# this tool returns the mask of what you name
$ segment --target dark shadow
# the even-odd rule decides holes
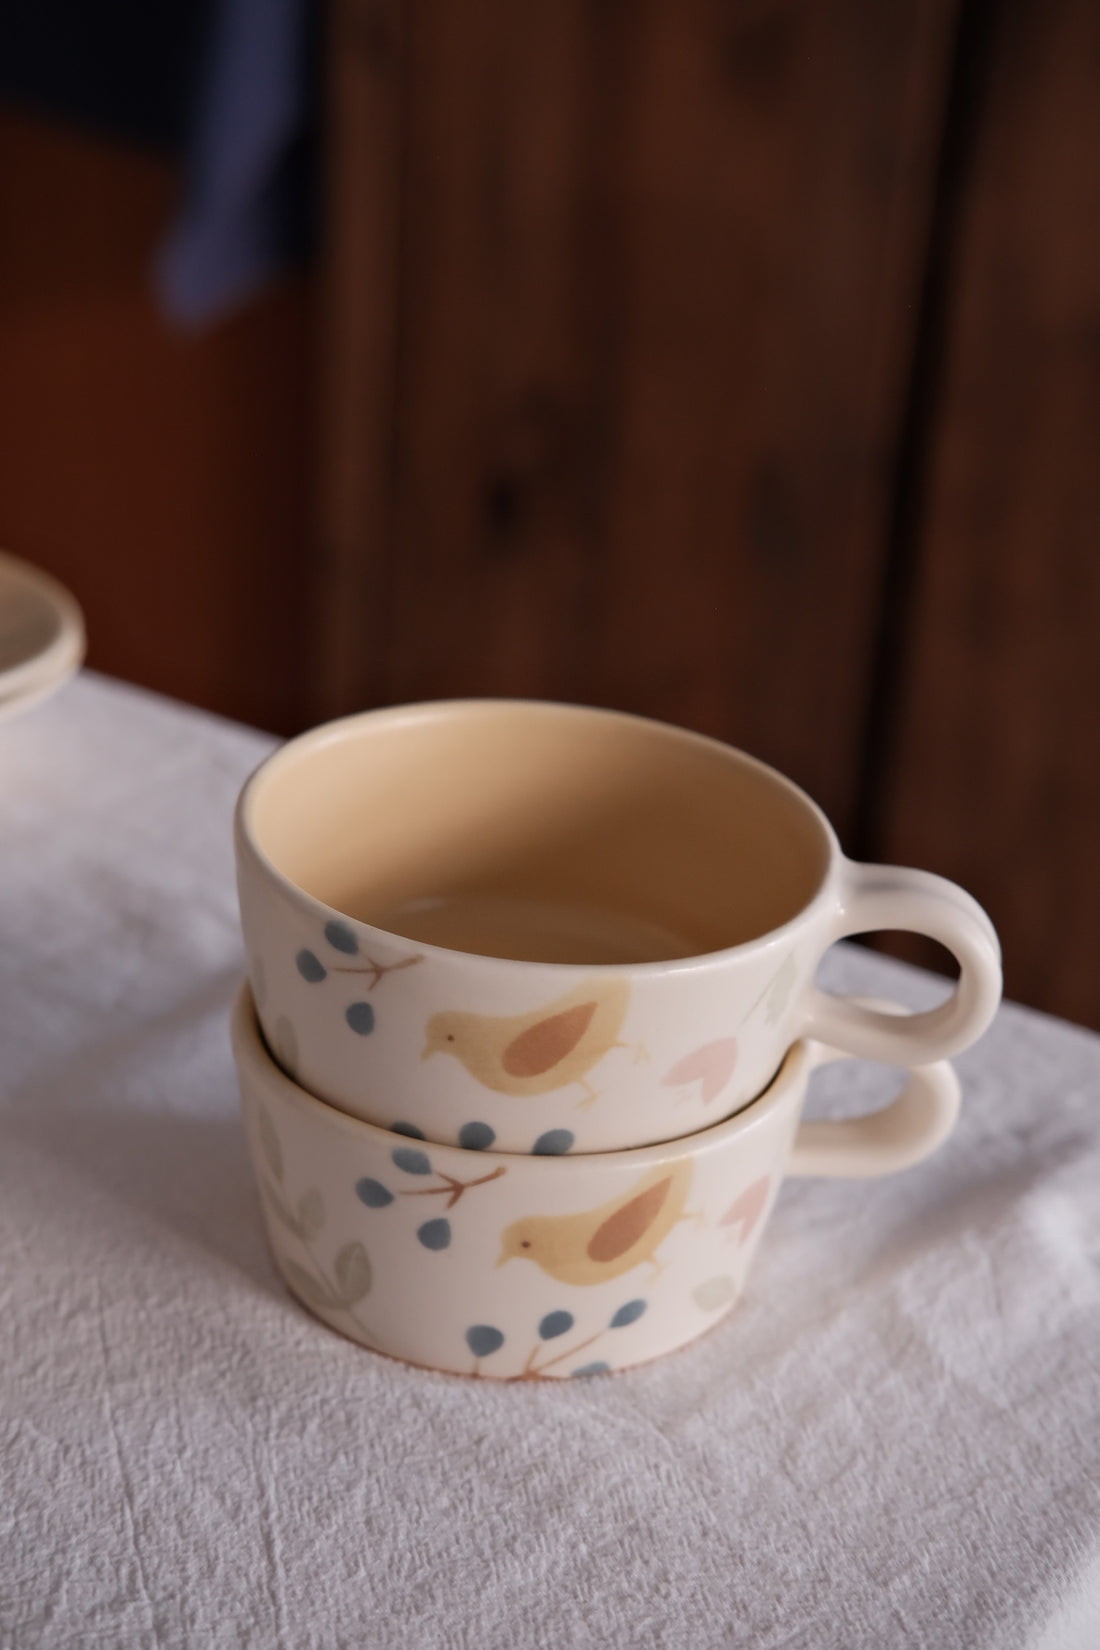
[[[883,858],[884,820],[890,797],[903,687],[907,681],[913,616],[931,468],[946,369],[959,246],[985,108],[1000,9],[994,0],[963,0],[959,6],[943,118],[924,265],[913,336],[909,379],[891,480],[885,566],[862,738],[858,790],[848,849],[855,859],[871,861]]]

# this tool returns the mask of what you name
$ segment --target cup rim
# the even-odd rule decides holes
[[[599,717],[656,728],[749,769],[787,793],[809,815],[827,847],[827,863],[814,893],[791,918],[759,935],[733,945],[680,957],[646,962],[592,963],[506,958],[418,941],[417,949],[428,956],[461,961],[471,967],[516,969],[530,974],[648,976],[686,973],[717,966],[737,957],[788,943],[798,930],[813,923],[820,908],[827,904],[838,863],[844,858],[835,830],[822,809],[800,786],[767,763],[718,738],[630,712],[563,701],[485,696],[412,702],[353,713],[325,722],[285,741],[259,763],[243,784],[234,809],[233,828],[238,861],[248,861],[292,903],[306,909],[323,925],[334,919],[351,924],[384,942],[402,942],[402,937],[330,905],[291,880],[262,849],[254,833],[252,817],[260,787],[273,772],[312,750],[340,742],[366,723],[397,722],[490,707]]]
[[[806,1038],[791,1044],[769,1085],[753,1100],[730,1116],[694,1133],[640,1146],[596,1152],[571,1152],[559,1155],[471,1150],[455,1145],[404,1135],[349,1113],[321,1099],[288,1076],[277,1063],[264,1040],[250,982],[245,978],[237,991],[231,1013],[231,1037],[235,1061],[241,1071],[309,1117],[360,1140],[370,1140],[387,1149],[422,1146],[435,1152],[452,1154],[464,1161],[481,1158],[507,1164],[536,1166],[539,1173],[575,1172],[587,1165],[602,1169],[621,1163],[641,1169],[721,1150],[737,1137],[752,1132],[803,1090],[814,1065],[811,1043]]]

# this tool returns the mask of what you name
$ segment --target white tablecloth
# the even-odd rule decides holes
[[[47,706],[0,729],[0,1027],[0,1642],[6,1647],[359,1647],[518,1650],[626,1647],[883,1650],[896,1646],[1094,1650],[1100,1643],[1100,1038],[1022,1009],[1005,1008],[984,1041],[961,1061],[965,1113],[955,1137],[927,1164],[880,1183],[788,1182],[741,1306],[697,1346],[643,1370],[588,1382],[500,1387],[412,1371],[341,1342],[286,1296],[266,1254],[238,1113],[225,1016],[242,967],[231,862],[230,811],[238,785],[270,745],[263,737],[87,675]],[[850,949],[830,960],[829,981],[922,1005],[940,989],[928,978]],[[821,1074],[815,1105],[834,1109],[887,1094],[890,1075],[848,1064]]]

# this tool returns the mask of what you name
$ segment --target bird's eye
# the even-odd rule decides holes
[[[521,1248],[527,1249],[531,1247],[530,1240],[521,1240]]]
[[[447,1041],[452,1043],[456,1040],[454,1034],[447,1034]]]

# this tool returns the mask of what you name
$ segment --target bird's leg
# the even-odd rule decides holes
[[[699,1210],[688,1211],[680,1215],[676,1223],[687,1222],[691,1222],[701,1228],[706,1228],[709,1224],[704,1210],[698,1209]]]
[[[575,1080],[585,1091],[583,1098],[576,1103],[576,1109],[586,1109],[596,1102],[599,1097],[597,1092],[588,1081],[586,1077],[581,1077]]]
[[[645,1042],[640,1040],[636,1043],[617,1041],[611,1047],[634,1050],[634,1065],[650,1062],[651,1056]]]
[[[648,1263],[653,1269],[650,1279],[650,1284],[655,1283],[666,1269],[666,1264],[658,1260],[654,1254],[648,1258]]]

